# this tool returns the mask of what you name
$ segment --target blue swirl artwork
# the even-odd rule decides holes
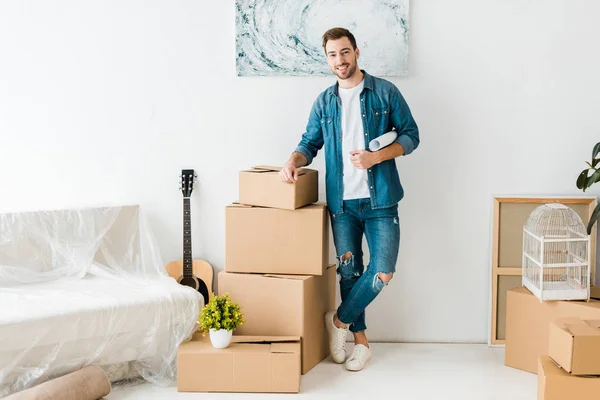
[[[322,36],[329,28],[342,27],[349,29],[355,36],[360,53],[359,67],[376,76],[407,76],[408,69],[409,0],[236,0],[236,68],[238,76],[272,76],[276,75],[299,76],[331,75],[322,46]]]

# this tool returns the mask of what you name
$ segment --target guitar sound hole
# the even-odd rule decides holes
[[[199,279],[197,280],[193,277],[183,277],[180,282],[181,285],[183,285],[191,287],[195,289],[198,284],[198,288],[197,291],[203,296],[204,300],[204,304],[207,304],[209,300],[209,294],[207,286],[203,280]]]
[[[192,277],[185,277],[181,279],[180,284],[183,285],[191,287],[195,289],[196,289],[197,284],[195,279]]]

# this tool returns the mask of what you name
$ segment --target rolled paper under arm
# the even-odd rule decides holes
[[[390,131],[372,140],[369,144],[369,150],[372,151],[377,151],[391,144],[397,137],[397,133],[394,131]]]

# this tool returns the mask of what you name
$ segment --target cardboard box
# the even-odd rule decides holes
[[[256,166],[249,170],[240,171],[239,176],[239,202],[243,204],[284,209],[293,210],[318,201],[318,171],[313,169],[303,168],[298,169],[298,180],[293,183],[289,183],[283,182],[279,176],[280,167],[264,166]]]
[[[255,274],[244,274],[221,271],[218,276],[219,294],[229,293],[234,300],[239,303],[245,316],[245,323],[236,330],[236,334],[249,335],[300,336],[302,345],[302,374],[306,373],[330,354],[324,316],[326,312],[335,308],[336,282],[336,268],[332,264],[322,276]]]
[[[600,319],[600,301],[595,300],[585,301],[548,301],[542,302],[524,287],[507,290],[506,346],[505,351],[505,365],[533,373],[537,372],[538,357],[548,355],[550,323],[556,319],[576,316],[585,319],[593,320]]]
[[[578,317],[573,317],[556,320],[550,324],[549,341],[549,356],[560,366],[566,371],[574,375],[600,375],[600,320],[583,320]]]
[[[229,272],[321,275],[327,266],[329,255],[329,220],[326,204],[319,203],[306,206],[295,211],[233,204],[226,207],[226,243],[225,270]]]
[[[178,348],[177,361],[177,386],[179,392],[259,392],[298,393],[300,386],[300,337],[242,336],[233,336],[231,345],[224,349],[218,349],[213,347],[208,336],[204,337],[196,333],[190,341],[182,343]]]
[[[541,356],[538,360],[537,370],[538,376],[538,400],[564,400],[568,399],[579,400],[595,400],[599,398],[600,394],[600,377],[583,377],[571,375],[554,363],[550,357],[546,356]]]

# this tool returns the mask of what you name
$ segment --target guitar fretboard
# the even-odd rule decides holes
[[[184,277],[192,277],[192,250],[191,227],[191,221],[190,198],[184,198],[183,201],[183,229],[183,269]]]

